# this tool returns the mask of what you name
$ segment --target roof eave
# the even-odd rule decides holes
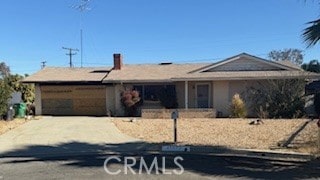
[[[175,82],[178,81],[218,81],[235,80],[259,80],[276,79],[320,79],[320,75],[316,76],[311,75],[311,76],[306,75],[304,76],[260,76],[242,77],[201,77],[183,78],[174,78],[171,80]]]
[[[137,80],[103,80],[102,83],[160,83],[164,82],[165,83],[169,83],[173,82],[172,79],[151,79],[139,80],[135,79]]]
[[[47,81],[38,81],[34,80],[36,81],[20,81],[23,83],[34,83],[38,84],[47,83],[58,83],[56,84],[63,83],[99,83],[103,82],[100,80],[100,81],[82,80],[84,81],[65,81],[61,80],[61,81],[54,80],[50,81],[51,80]]]

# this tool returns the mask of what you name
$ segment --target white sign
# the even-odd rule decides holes
[[[190,152],[190,146],[175,146],[171,145],[173,146],[162,146],[162,151],[166,151],[177,152]]]

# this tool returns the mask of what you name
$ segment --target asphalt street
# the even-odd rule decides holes
[[[145,152],[143,155],[126,153],[116,154],[101,154],[57,156],[15,157],[0,158],[0,179],[173,179],[177,180],[182,179],[228,179],[232,178],[241,179],[291,179],[320,178],[320,160],[314,160],[308,161],[300,159],[281,159],[261,157],[244,157],[224,155],[184,154],[180,155],[176,154],[149,154]],[[107,157],[109,161],[106,162]]]

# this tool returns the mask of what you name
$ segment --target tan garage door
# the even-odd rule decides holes
[[[103,86],[95,86],[91,85],[83,86],[84,85],[79,86],[73,85],[75,86],[69,86],[41,86],[42,113],[42,114],[47,115],[93,115],[100,116],[106,114],[106,88]]]

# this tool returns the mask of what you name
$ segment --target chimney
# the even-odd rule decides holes
[[[122,59],[122,55],[120,54],[113,54],[114,61],[114,65],[113,69],[116,70],[121,70],[121,69],[123,65]]]

